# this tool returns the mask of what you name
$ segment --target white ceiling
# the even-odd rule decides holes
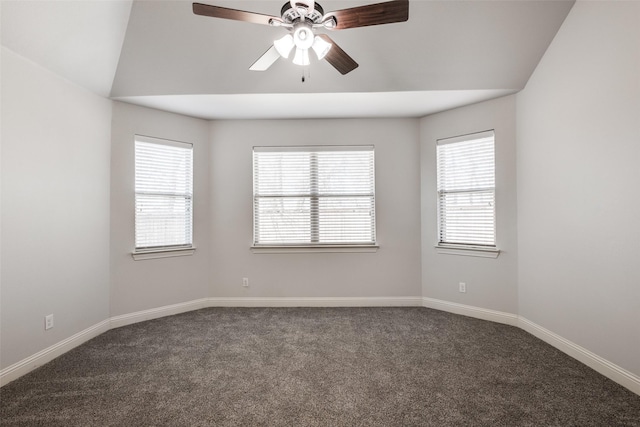
[[[252,94],[211,95],[178,95],[122,97],[116,99],[135,104],[174,112],[203,119],[274,119],[283,118],[298,119],[364,117],[421,117],[438,112],[514,93],[514,90],[479,90],[453,91],[432,91],[356,93]]]
[[[109,96],[121,51],[133,1],[112,0],[104,1],[12,1],[2,0],[0,4],[2,13],[1,26],[2,45],[19,54],[45,67],[61,76],[102,96]]]
[[[99,94],[123,101],[208,119],[243,118],[416,117],[516,92],[522,89],[572,6],[573,1],[512,0],[508,1],[410,0],[409,22],[331,32],[330,36],[361,65],[344,77],[324,61],[314,61],[306,70],[282,59],[265,72],[252,72],[247,69],[285,30],[271,27],[193,15],[190,1],[143,0],[138,1],[100,0],[51,1],[2,1],[2,45]],[[221,0],[198,0],[206,3],[278,16],[284,0],[239,1]],[[325,0],[320,3],[328,11],[372,3],[378,0]]]

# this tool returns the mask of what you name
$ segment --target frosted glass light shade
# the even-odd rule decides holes
[[[306,66],[310,64],[308,49],[305,49],[297,48],[296,51],[293,61],[293,63],[297,65]]]
[[[284,58],[288,58],[288,57],[294,46],[294,42],[293,37],[290,33],[279,39],[274,41],[274,45],[278,53]]]
[[[327,54],[331,50],[332,44],[326,41],[320,37],[316,36],[313,43],[312,47],[316,54],[318,58],[318,60],[322,60]]]
[[[311,48],[314,41],[314,36],[313,32],[311,28],[305,25],[298,25],[294,31],[293,35],[293,39],[296,47],[303,49],[307,49]]]

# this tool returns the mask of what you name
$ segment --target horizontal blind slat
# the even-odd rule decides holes
[[[345,146],[338,149],[306,147],[288,147],[281,149],[255,147],[253,155],[254,187],[254,244],[290,244],[375,243],[374,147],[356,147],[352,150]]]
[[[495,145],[493,133],[484,132],[482,139],[472,134],[456,138],[452,141],[437,142],[437,185],[438,195],[439,241],[443,243],[453,243],[495,246]]]
[[[192,244],[192,219],[193,161],[191,144],[179,143],[149,138],[136,137],[135,144],[135,242],[136,248],[150,248],[180,246],[188,246]]]

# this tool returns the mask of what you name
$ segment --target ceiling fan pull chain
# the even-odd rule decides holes
[[[304,83],[310,78],[310,71],[309,67],[304,67],[302,70],[302,75],[301,82]]]

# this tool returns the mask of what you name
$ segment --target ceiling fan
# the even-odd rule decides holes
[[[285,28],[290,32],[283,37],[274,41],[273,46],[269,49],[249,68],[253,71],[265,71],[281,57],[288,58],[295,47],[293,63],[304,66],[309,65],[309,48],[315,52],[319,60],[325,59],[343,75],[357,68],[358,64],[326,34],[315,34],[315,30],[339,30],[408,21],[409,0],[395,0],[334,11],[325,14],[321,5],[311,0],[291,0],[283,5],[280,17],[193,2],[193,13],[199,15],[240,21]]]

